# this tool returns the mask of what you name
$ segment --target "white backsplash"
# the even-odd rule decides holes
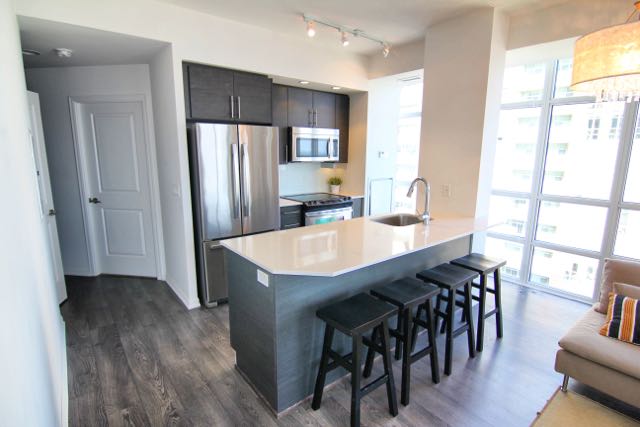
[[[334,169],[328,168],[322,168],[319,163],[291,163],[279,166],[279,192],[282,196],[302,193],[323,192],[329,191],[329,187],[327,183],[328,178],[332,176],[342,176],[344,171],[339,167]]]

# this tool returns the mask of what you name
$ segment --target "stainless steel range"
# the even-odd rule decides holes
[[[326,193],[312,193],[308,194],[301,194],[282,197],[284,198],[302,203],[305,225],[309,225],[320,224],[351,219],[353,214],[353,204],[351,197]]]

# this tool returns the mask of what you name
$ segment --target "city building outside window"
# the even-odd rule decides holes
[[[597,296],[604,257],[640,259],[640,125],[637,102],[628,103],[620,102],[595,103],[595,99],[570,90],[572,59],[559,59],[551,61],[510,67],[505,69],[490,210],[491,220],[502,223],[488,233],[484,252],[508,261],[502,275],[508,280],[589,301]]]

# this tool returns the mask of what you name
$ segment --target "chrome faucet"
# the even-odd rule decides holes
[[[425,201],[424,210],[422,214],[417,213],[419,217],[423,220],[424,224],[428,224],[430,220],[430,212],[429,214],[430,207],[430,185],[423,177],[419,177],[414,179],[411,184],[407,193],[407,197],[411,197],[416,186],[418,182],[424,183],[425,187]]]

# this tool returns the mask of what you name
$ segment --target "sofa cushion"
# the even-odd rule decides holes
[[[609,299],[609,295],[613,290],[613,283],[618,282],[638,286],[640,286],[640,263],[636,262],[610,259],[605,259],[602,277],[602,281],[600,291],[599,306],[597,311],[603,314],[607,313]]]
[[[638,300],[622,295],[611,293],[610,300],[605,323],[600,330],[601,335],[609,337],[640,346],[640,304]]]
[[[600,335],[599,331],[607,317],[590,308],[586,314],[575,324],[559,342],[560,347],[579,356],[636,378],[640,380],[640,347]]]
[[[615,282],[613,285],[613,293],[616,294],[640,300],[640,286],[636,286],[622,283]]]

